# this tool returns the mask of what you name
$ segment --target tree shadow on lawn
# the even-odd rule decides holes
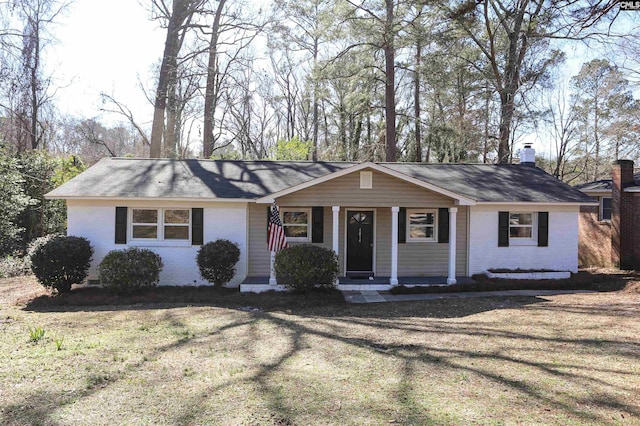
[[[442,299],[423,301],[388,302],[372,304],[347,304],[341,292],[336,290],[318,291],[302,294],[280,292],[250,293],[241,293],[236,289],[217,289],[209,286],[195,287],[173,287],[163,286],[128,295],[118,295],[104,288],[94,287],[75,288],[69,293],[59,295],[43,294],[27,300],[18,301],[27,311],[42,312],[73,312],[84,311],[91,312],[133,310],[166,309],[193,306],[205,306],[241,310],[249,312],[283,312],[296,315],[325,317],[346,316],[381,318],[419,317],[432,318],[459,318],[497,309],[513,309],[527,305],[545,302],[545,298],[522,296],[497,297],[488,295],[480,298]]]
[[[240,355],[252,368],[252,374],[241,377],[230,377],[220,384],[208,385],[196,395],[185,396],[184,411],[168,414],[175,424],[193,423],[206,414],[207,402],[221,390],[242,383],[250,383],[255,387],[268,412],[256,413],[251,422],[262,424],[296,424],[299,416],[296,389],[287,389],[276,379],[287,374],[287,363],[309,347],[310,340],[337,343],[344,347],[345,354],[357,350],[398,365],[398,372],[379,372],[399,375],[391,403],[396,410],[368,407],[393,421],[420,424],[446,423],[447,419],[436,413],[426,412],[424,404],[414,392],[420,385],[417,373],[433,369],[444,369],[480,377],[494,385],[520,395],[535,405],[543,405],[571,418],[590,423],[612,421],[593,407],[619,412],[636,419],[640,416],[638,408],[618,396],[635,392],[632,386],[620,385],[595,376],[606,374],[621,376],[633,373],[583,364],[573,360],[559,363],[539,356],[538,349],[527,349],[526,344],[538,342],[571,346],[576,353],[592,351],[594,347],[607,350],[610,357],[637,357],[640,347],[636,342],[631,354],[628,349],[629,343],[613,339],[584,339],[542,335],[534,330],[530,332],[516,332],[472,321],[443,321],[449,318],[460,318],[494,309],[515,308],[538,304],[545,300],[535,297],[505,298],[488,298],[365,305],[348,305],[336,302],[330,306],[318,306],[307,299],[308,306],[296,307],[296,301],[306,300],[287,295],[286,310],[272,300],[271,310],[246,311],[242,318],[211,330],[206,330],[151,349],[140,362],[115,376],[89,383],[86,388],[73,392],[38,392],[3,408],[0,414],[0,424],[55,423],[52,414],[59,407],[74,404],[144,368],[147,360],[208,344],[214,345],[233,337],[227,334],[241,327],[248,328]],[[289,343],[280,347],[276,358],[260,363],[256,343],[265,338],[257,325],[265,322],[276,326]],[[448,335],[452,338],[499,338],[508,345],[498,352],[476,347],[455,347],[429,341],[432,336]],[[542,376],[571,383],[584,389],[583,397],[576,401],[571,393],[549,387],[539,388],[538,379]],[[105,311],[150,308],[144,305],[86,306],[63,306],[54,307],[74,310]],[[269,295],[253,295],[253,298],[206,304],[206,306],[240,308],[231,306],[248,300],[255,305]],[[517,376],[502,373],[490,365],[496,361],[530,373]],[[421,340],[406,344],[400,338],[391,342],[384,339],[402,334],[425,336]],[[369,333],[361,335],[348,330],[355,325],[369,328]],[[304,389],[318,389],[318,383],[308,383]],[[163,320],[174,322],[170,309]],[[188,306],[185,302],[164,307]]]

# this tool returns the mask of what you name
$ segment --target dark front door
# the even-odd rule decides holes
[[[373,211],[349,211],[347,221],[347,272],[364,272],[373,273],[373,247],[374,243],[373,238]]]

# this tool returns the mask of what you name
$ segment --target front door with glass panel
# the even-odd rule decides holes
[[[374,211],[348,211],[347,226],[346,268],[348,274],[353,272],[368,273],[373,273],[373,251],[374,247],[373,232],[373,222]]]

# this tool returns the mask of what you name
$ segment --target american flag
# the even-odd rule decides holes
[[[279,214],[278,208],[275,201],[271,208],[271,213],[269,218],[268,231],[268,247],[270,252],[276,252],[284,248],[289,247],[283,227],[280,219]]]

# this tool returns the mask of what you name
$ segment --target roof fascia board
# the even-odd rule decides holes
[[[322,183],[365,169],[369,168],[377,171],[397,178],[456,200],[458,205],[475,205],[476,201],[415,178],[406,175],[377,164],[369,162],[365,162],[309,181],[300,184],[255,200],[259,204],[271,204],[276,199]]]
[[[592,202],[477,202],[477,205],[489,206],[492,205],[500,206],[507,205],[536,206],[536,205],[543,206],[599,206],[599,202]]]
[[[577,189],[586,194],[591,193],[604,194],[608,193],[612,193],[612,191],[610,188],[609,190],[605,189]]]
[[[188,197],[126,197],[120,196],[116,197],[104,196],[50,196],[46,193],[45,198],[48,199],[80,200],[97,201],[167,201],[190,202],[201,202],[240,203],[248,203],[254,201],[254,199],[232,198],[224,198]]]

